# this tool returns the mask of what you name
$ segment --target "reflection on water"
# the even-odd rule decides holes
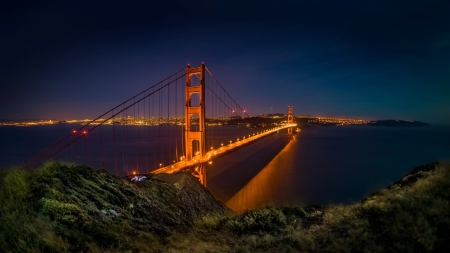
[[[293,166],[295,153],[293,149],[297,148],[295,136],[274,159],[268,164],[249,182],[226,203],[226,205],[236,212],[241,213],[247,210],[258,208],[266,206],[285,204],[289,203],[290,197],[288,196],[283,197],[283,193],[287,193],[292,192],[293,177],[288,176],[293,174],[288,170],[292,170],[296,166]],[[280,176],[281,172],[284,176]]]
[[[326,205],[332,203],[353,203],[359,201],[370,193],[380,190],[396,181],[417,166],[437,161],[450,161],[450,127],[410,128],[370,127],[349,126],[347,127],[321,128],[301,132],[286,146],[270,161],[259,167],[263,169],[243,183],[244,187],[237,189],[224,202],[232,209],[238,212],[266,206],[301,205],[299,206],[314,204]],[[239,178],[244,171],[250,170],[257,171],[253,166],[259,166],[247,163],[234,171],[227,179]],[[266,159],[270,152],[256,152]],[[270,149],[274,146],[269,144]]]

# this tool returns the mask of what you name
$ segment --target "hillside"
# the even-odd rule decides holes
[[[124,179],[118,178],[103,170],[95,171],[87,167],[52,163],[37,171],[29,171],[21,169],[14,169],[1,174],[1,186],[0,197],[2,204],[0,211],[0,248],[7,251],[24,252],[34,251],[51,252],[68,251],[72,252],[91,251],[110,248],[121,251],[126,250],[148,250],[152,241],[169,236],[176,230],[183,231],[193,226],[195,220],[203,216],[213,214],[221,215],[232,212],[223,203],[216,201],[210,193],[198,183],[197,179],[187,173],[172,175],[168,181],[167,175],[156,175],[147,181],[131,183]]]
[[[57,164],[48,164],[38,171],[14,169],[0,173],[0,247],[3,252],[448,252],[450,248],[450,164],[436,164],[416,168],[393,185],[368,197],[360,202],[352,205],[311,206],[307,207],[271,207],[250,211],[238,216],[213,198],[190,174],[160,175],[152,177],[149,181],[134,183],[113,176],[104,171],[95,171],[87,167]]]

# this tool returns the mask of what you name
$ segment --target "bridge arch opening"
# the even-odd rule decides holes
[[[200,105],[200,94],[198,93],[192,93],[191,95],[190,93],[189,102],[191,107],[199,107]]]
[[[198,114],[193,114],[189,116],[190,127],[190,131],[193,132],[199,132],[200,130],[200,118]]]

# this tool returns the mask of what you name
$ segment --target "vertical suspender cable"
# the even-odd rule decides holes
[[[169,122],[170,116],[170,105],[169,101],[170,101],[169,97],[170,89],[170,83],[169,86],[167,88],[167,137],[168,147],[169,165],[171,162],[171,145],[170,140],[171,142],[170,135],[170,126]],[[170,79],[169,80],[170,82]]]
[[[174,127],[175,135],[175,161],[178,161],[178,133],[177,129],[178,125],[178,121],[177,106],[178,96],[177,92],[178,88],[177,89],[178,83],[177,76],[176,74],[175,92],[175,123]]]
[[[140,115],[140,102],[138,102],[137,107],[138,107],[137,114],[137,122],[135,123],[136,127],[135,127],[137,131],[138,141],[138,150],[136,152],[136,169],[138,174],[140,173],[139,170],[139,153],[141,150],[140,130],[140,126],[138,125],[142,124],[138,122],[141,122]]]
[[[116,138],[115,128],[116,122],[114,118],[111,120],[113,120],[112,125],[113,123],[113,144],[114,160],[115,166],[116,176],[119,176],[118,172],[117,163],[117,155]],[[112,115],[114,115],[113,111],[112,110]]]

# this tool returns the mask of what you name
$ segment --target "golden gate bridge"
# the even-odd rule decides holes
[[[290,135],[295,125],[293,118],[293,108],[289,105],[286,122],[265,128],[238,128],[229,124],[233,119],[251,117],[230,95],[206,66],[203,62],[200,66],[191,68],[189,65],[114,107],[96,118],[72,131],[50,146],[27,161],[25,167],[38,167],[47,161],[54,160],[85,164],[96,169],[104,169],[119,176],[165,173],[174,173],[182,171],[190,171],[205,187],[208,167],[214,160],[270,134],[286,129]]]

